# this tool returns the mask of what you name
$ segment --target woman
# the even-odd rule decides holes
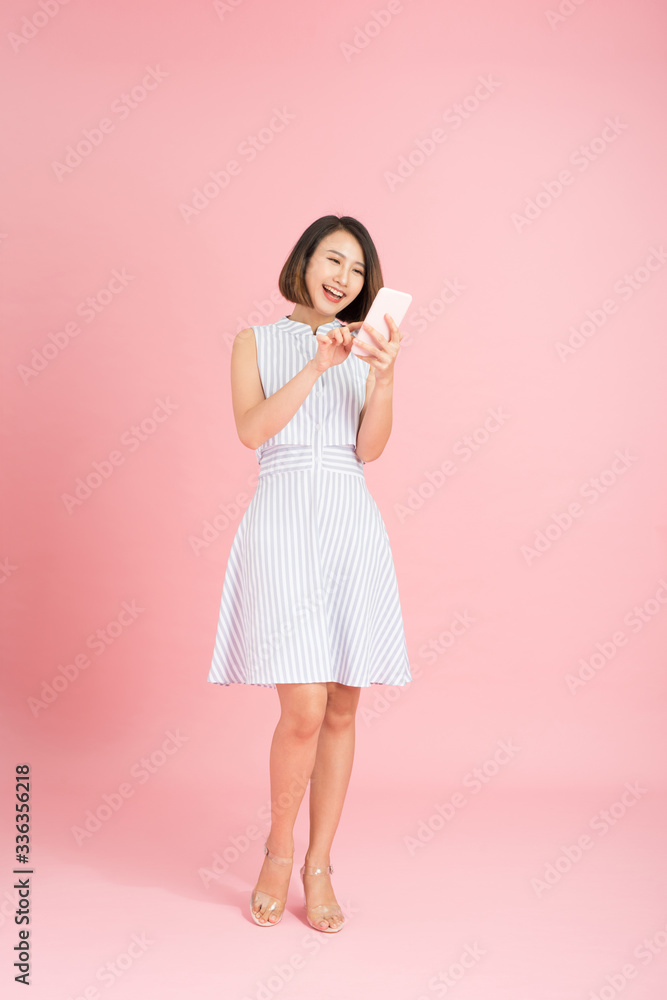
[[[295,305],[292,313],[271,324],[244,329],[234,339],[231,363],[232,395],[236,427],[242,443],[255,450],[260,466],[257,488],[233,539],[224,581],[214,653],[208,680],[218,684],[244,683],[276,688],[282,709],[270,750],[271,826],[264,847],[265,857],[250,903],[251,917],[262,926],[277,924],[282,918],[293,861],[293,828],[305,789],[310,782],[310,841],[301,872],[308,921],[317,931],[338,932],[345,922],[331,885],[330,852],[351,775],[355,740],[355,716],[361,688],[376,684],[405,685],[411,678],[394,565],[385,524],[364,480],[363,465],[380,457],[391,432],[394,367],[402,335],[389,315],[390,340],[370,328],[375,346],[363,346],[364,357],[350,351],[357,331],[383,281],[376,249],[365,227],[353,217],[328,215],[311,224],[296,243],[281,271],[278,290]]]

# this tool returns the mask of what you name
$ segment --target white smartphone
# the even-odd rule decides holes
[[[384,314],[388,313],[399,328],[411,303],[413,297],[409,294],[382,286],[378,292],[364,320],[388,340],[391,336],[389,328],[384,318]],[[372,346],[377,346],[373,336],[361,326],[353,335],[355,339],[350,351],[361,357],[369,357],[368,353],[362,350],[362,345],[366,343]]]

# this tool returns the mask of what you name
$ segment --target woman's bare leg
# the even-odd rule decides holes
[[[355,717],[361,688],[332,682],[327,684],[328,697],[324,716],[319,733],[316,756],[310,779],[310,838],[305,860],[306,866],[327,867],[330,863],[330,851],[339,822],[352,770],[355,742]],[[305,888],[309,908],[321,904],[336,904],[336,900],[329,875],[304,875]],[[321,922],[321,927],[336,926],[343,921],[340,917],[333,916]]]
[[[319,734],[327,704],[327,684],[321,683],[276,684],[281,706],[281,715],[274,732],[270,753],[271,826],[266,845],[275,854],[282,857],[291,857],[294,847],[293,830],[297,814],[315,762]],[[278,866],[265,855],[256,888],[276,898],[285,899],[292,869],[288,866]],[[266,920],[266,907],[256,906],[255,913],[260,920]],[[275,922],[275,913],[268,916],[268,922]]]

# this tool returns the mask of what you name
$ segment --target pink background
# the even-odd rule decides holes
[[[667,609],[665,294],[667,263],[665,10],[653,2],[534,2],[378,3],[67,3],[12,0],[2,6],[4,175],[1,247],[5,275],[4,466],[10,486],[1,549],[6,645],[0,958],[3,995],[24,995],[14,981],[14,765],[28,761],[32,772],[31,997],[420,998],[454,995],[459,1000],[608,1000],[625,991],[636,1000],[663,1000],[667,981],[667,912],[665,908],[665,648]],[[276,289],[280,266],[305,226],[328,212],[358,217],[376,241],[387,285],[413,293],[396,370],[393,437],[365,475],[391,536],[414,682],[406,688],[369,688],[361,692],[354,773],[332,855],[334,888],[350,922],[341,935],[318,935],[306,922],[296,866],[281,928],[260,934],[247,912],[267,830],[268,751],[279,708],[275,691],[207,684],[225,566],[235,529],[254,490],[257,462],[234,432],[229,377],[230,345],[237,330],[290,312]],[[294,832],[299,866],[308,840],[305,800]],[[98,482],[73,508],[65,500],[97,468]],[[75,834],[95,811],[103,818],[83,840]]]

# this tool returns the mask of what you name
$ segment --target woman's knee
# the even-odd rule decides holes
[[[339,728],[343,728],[354,724],[355,717],[360,695],[360,688],[336,684],[332,684],[329,689],[324,721],[327,726]]]
[[[305,740],[311,739],[318,733],[323,721],[326,709],[326,693],[325,684],[320,685],[294,685],[290,687],[302,689],[298,691],[283,692],[281,699],[281,725],[288,730],[294,738]]]

